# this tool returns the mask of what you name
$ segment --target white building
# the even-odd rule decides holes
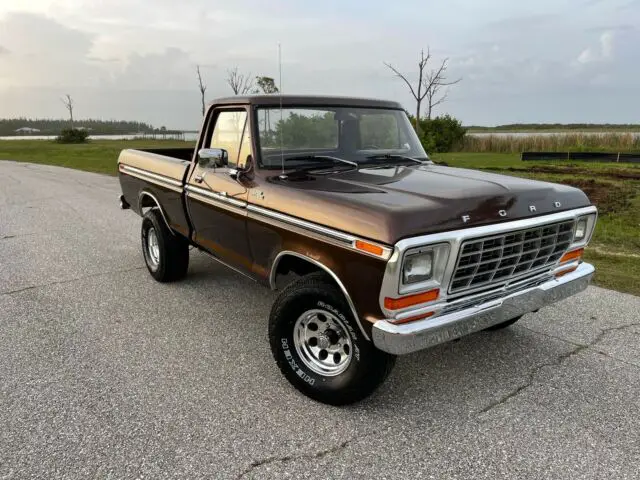
[[[41,131],[39,129],[35,128],[26,127],[22,127],[22,128],[17,129],[16,128],[15,133],[20,134],[33,134],[38,133]]]

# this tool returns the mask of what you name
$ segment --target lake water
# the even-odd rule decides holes
[[[154,135],[146,135],[133,134],[129,135],[101,135],[89,136],[89,139],[96,140],[128,140],[151,139],[155,139],[160,140],[164,139],[171,140],[178,140],[175,135],[168,134],[164,136],[160,134]],[[0,136],[0,140],[53,140],[57,137],[54,135],[23,135],[19,136]],[[183,132],[181,139],[187,142],[193,142],[197,140],[199,135],[197,132]]]

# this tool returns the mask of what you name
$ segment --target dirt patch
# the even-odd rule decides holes
[[[618,212],[630,207],[631,200],[635,193],[635,189],[630,186],[610,183],[604,183],[591,179],[573,179],[569,180],[565,179],[557,182],[581,189],[598,208],[599,213],[602,214]]]

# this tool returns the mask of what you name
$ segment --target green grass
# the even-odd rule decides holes
[[[594,283],[598,286],[636,295],[640,295],[640,258],[616,255],[611,255],[592,247],[587,249],[585,255],[585,259],[596,266],[596,273],[594,277]]]
[[[117,174],[116,161],[121,150],[127,148],[142,148],[183,147],[192,145],[191,142],[168,140],[102,140],[92,141],[86,144],[59,144],[52,141],[36,140],[0,140],[0,159],[7,159],[26,162],[59,166],[113,175]]]
[[[448,153],[431,156],[435,161],[446,162],[449,166],[476,169],[529,178],[575,185],[585,190],[600,211],[599,219],[587,257],[597,267],[596,284],[640,296],[640,165],[603,163],[525,162],[521,162],[519,154],[469,153]],[[119,152],[125,148],[152,148],[190,146],[190,142],[155,140],[99,141],[78,145],[62,145],[47,141],[16,140],[12,141],[0,141],[0,159],[6,159],[60,166],[113,175],[117,174],[116,163]]]

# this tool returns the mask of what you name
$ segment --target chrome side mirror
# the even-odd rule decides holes
[[[198,165],[204,168],[221,167],[228,165],[228,155],[227,151],[223,149],[213,148],[203,148],[198,151]]]

